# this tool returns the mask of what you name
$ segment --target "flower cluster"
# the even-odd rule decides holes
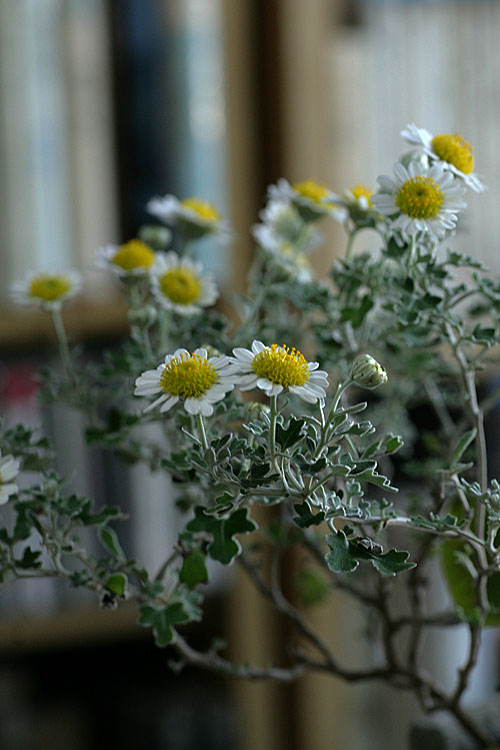
[[[250,350],[235,347],[232,357],[224,356],[208,357],[206,348],[200,348],[191,353],[184,349],[180,349],[166,356],[164,361],[154,370],[145,371],[136,379],[135,396],[158,396],[144,411],[149,411],[160,405],[162,413],[167,411],[181,400],[188,413],[209,416],[213,413],[213,404],[220,400],[237,385],[242,392],[258,387],[269,397],[277,396],[286,390],[311,404],[325,398],[328,385],[327,372],[318,369],[318,362],[308,362],[300,351],[275,344],[266,347],[262,342],[255,340]]]

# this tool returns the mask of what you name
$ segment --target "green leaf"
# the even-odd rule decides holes
[[[325,576],[321,574],[313,568],[306,568],[300,572],[296,579],[295,584],[300,598],[305,606],[311,606],[323,602],[327,597],[330,590],[329,582],[326,580]]]
[[[298,515],[292,518],[293,522],[300,528],[307,528],[313,525],[319,525],[324,521],[325,517],[324,511],[320,511],[314,514],[310,509],[308,505],[305,502],[301,504],[295,504],[294,508]]]
[[[283,449],[287,449],[297,443],[302,438],[302,428],[305,423],[304,419],[297,419],[291,415],[286,429],[279,424],[276,425],[276,441]]]
[[[122,512],[121,508],[117,506],[105,506],[101,508],[98,513],[94,514],[89,512],[90,506],[90,501],[88,501],[81,513],[77,516],[84,526],[102,526],[112,520],[125,520],[128,516]]]
[[[458,520],[457,516],[448,513],[445,517],[441,517],[431,512],[428,519],[420,515],[410,519],[410,524],[417,527],[436,530],[437,531],[442,532],[448,529],[455,529],[464,526],[466,522],[464,519]]]
[[[100,528],[98,534],[100,540],[105,548],[117,559],[124,562],[126,559],[125,555],[122,549],[116,532],[112,529],[106,526]]]
[[[172,625],[184,623],[190,619],[188,614],[185,610],[182,602],[175,602],[162,609],[149,605],[145,605],[141,606],[138,622],[139,626],[152,627],[155,638],[156,645],[160,647],[164,647],[173,641],[175,634]]]
[[[475,428],[463,434],[459,440],[453,452],[452,456],[450,460],[450,468],[452,468],[458,463],[461,458],[463,454],[476,437],[477,430]]]
[[[455,604],[463,613],[466,618],[474,617],[477,606],[475,591],[475,582],[471,573],[461,560],[468,555],[469,545],[461,539],[450,539],[442,543],[440,550],[441,565],[448,588]],[[487,595],[492,610],[487,616],[484,625],[489,626],[500,626],[500,572],[494,572],[487,578]]]
[[[312,463],[308,463],[306,459],[300,453],[296,460],[298,467],[300,468],[301,474],[308,475],[314,475],[318,473],[324,469],[326,465],[326,459],[322,457]]]
[[[404,550],[391,549],[386,553],[378,556],[373,554],[371,561],[375,568],[381,573],[388,576],[393,576],[400,572],[406,571],[416,567],[416,563],[412,562],[407,562],[410,553]]]
[[[336,534],[326,535],[325,539],[331,551],[324,556],[330,570],[334,572],[352,572],[358,567],[359,563],[357,559],[351,554],[350,548],[350,544],[344,532],[340,529]]]
[[[37,550],[36,551],[32,550],[28,545],[23,551],[23,555],[20,560],[16,560],[16,567],[23,569],[35,569],[41,567],[41,551]]]
[[[187,524],[186,529],[192,532],[206,532],[212,536],[212,540],[208,546],[208,552],[211,558],[220,562],[225,565],[229,565],[241,551],[241,546],[238,541],[233,538],[236,534],[250,533],[257,529],[257,525],[253,520],[248,518],[248,508],[240,508],[225,518],[216,518],[206,513],[203,507],[197,506],[195,510],[195,517]]]
[[[105,584],[106,588],[115,594],[122,597],[125,591],[128,580],[126,575],[122,573],[115,573],[108,577]]]
[[[374,304],[373,300],[367,293],[358,304],[356,307],[344,307],[341,311],[341,322],[351,321],[353,328],[359,328],[367,314],[372,308]]]
[[[195,548],[184,560],[179,575],[180,581],[186,584],[190,589],[194,588],[197,584],[208,582],[208,573],[206,565],[206,557],[199,548]]]

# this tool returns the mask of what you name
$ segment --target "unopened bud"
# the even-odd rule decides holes
[[[170,242],[172,235],[169,229],[165,227],[154,225],[143,225],[140,229],[138,234],[142,241],[156,250],[164,250]]]
[[[387,382],[388,378],[386,371],[382,367],[370,354],[362,354],[357,356],[351,368],[350,377],[355,383],[365,388],[373,389]]]
[[[129,309],[128,314],[128,318],[131,325],[136,325],[140,327],[147,328],[151,327],[157,320],[158,314],[156,308],[151,305],[145,305],[141,307]]]

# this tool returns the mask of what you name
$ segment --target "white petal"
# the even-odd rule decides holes
[[[201,410],[201,400],[196,398],[186,398],[184,402],[184,407],[187,412],[193,415],[197,415]]]
[[[396,162],[393,167],[394,172],[397,178],[403,183],[409,180],[409,176],[407,169],[400,162]]]
[[[20,462],[12,458],[8,458],[8,460],[0,467],[0,471],[2,483],[4,482],[8,482],[19,474]]]
[[[165,393],[162,394],[162,395],[151,404],[146,407],[143,411],[146,413],[152,410],[157,406],[162,403],[168,398],[169,394]]]
[[[179,401],[179,397],[177,396],[171,395],[160,408],[160,412],[164,412],[163,413],[167,411],[171,408]]]
[[[247,349],[241,348],[234,348],[233,351],[234,356],[239,360],[249,363],[252,362],[255,355]]]
[[[254,340],[252,344],[252,350],[254,354],[258,354],[262,352],[267,348],[261,341],[255,340]]]
[[[378,182],[382,188],[391,192],[395,192],[398,190],[398,186],[395,181],[388,176],[382,175],[377,178]]]

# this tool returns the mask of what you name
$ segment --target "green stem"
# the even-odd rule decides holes
[[[343,394],[352,383],[353,381],[351,377],[348,377],[344,382],[338,385],[337,390],[327,417],[326,425],[327,427],[333,415],[334,415],[338,407],[341,398]]]
[[[163,311],[160,310],[158,318],[159,328],[159,352],[162,357],[167,353],[169,346],[169,333],[171,316],[169,312],[165,310]]]
[[[350,259],[351,258],[354,245],[354,241],[357,234],[359,230],[359,228],[354,228],[356,229],[351,230],[349,234],[348,241],[346,249],[345,257],[346,259]]]
[[[196,416],[197,423],[199,431],[200,437],[201,442],[205,451],[209,450],[209,445],[207,437],[206,430],[203,417],[201,413],[198,413]]]
[[[72,362],[68,342],[67,336],[59,307],[51,309],[51,316],[56,336],[58,342],[59,350],[63,367],[68,373],[72,368]]]
[[[277,463],[276,462],[276,432],[277,410],[277,396],[270,396],[270,420],[269,431],[270,451],[273,464]]]
[[[407,272],[409,276],[410,274],[415,262],[416,248],[416,240],[415,235],[411,235],[410,242],[410,247],[409,252],[407,256]]]

